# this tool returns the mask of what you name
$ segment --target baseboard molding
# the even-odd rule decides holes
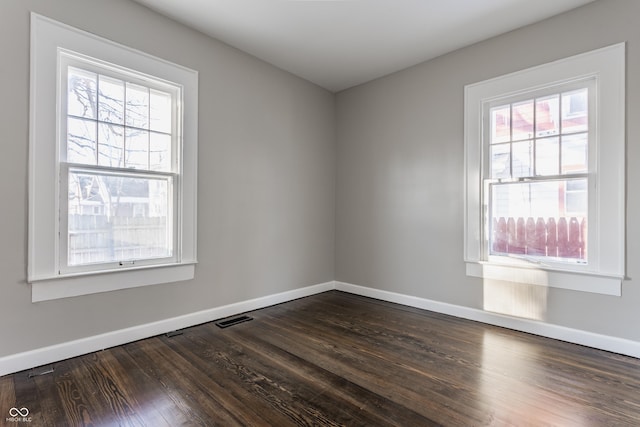
[[[200,324],[331,290],[337,290],[399,304],[520,331],[634,357],[640,358],[640,342],[613,337],[532,320],[513,317],[403,294],[334,281],[320,284],[213,308],[172,318],[89,337],[7,356],[0,357],[0,376],[44,365],[172,331]]]
[[[149,337],[246,312],[331,290],[335,288],[335,281],[315,285],[213,308],[159,321],[97,335],[7,356],[0,357],[0,376],[55,362]]]
[[[472,308],[455,305],[397,293],[341,282],[335,282],[335,289],[354,294],[440,313],[533,334],[581,345],[634,357],[640,358],[640,342],[560,326],[533,320],[502,315]]]

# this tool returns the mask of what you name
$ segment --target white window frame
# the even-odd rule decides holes
[[[34,302],[134,287],[182,281],[193,279],[197,260],[196,248],[197,144],[197,116],[198,76],[197,72],[36,14],[31,13],[31,62],[29,164],[29,204],[28,281],[32,286],[32,301]],[[176,126],[180,130],[177,175],[175,180],[176,204],[174,211],[177,216],[176,251],[175,257],[162,264],[148,265],[144,262],[137,265],[125,263],[117,270],[102,269],[70,271],[60,267],[59,220],[67,212],[60,212],[61,204],[58,196],[63,189],[58,177],[61,172],[60,153],[62,131],[59,122],[66,119],[66,114],[60,112],[60,102],[66,74],[60,73],[61,52],[72,52],[129,70],[133,70],[141,76],[147,76],[173,83],[181,88],[180,106],[182,110],[181,122]]]
[[[553,287],[620,296],[622,282],[625,276],[625,43],[618,44],[466,86],[464,90],[465,168],[464,257],[467,275],[481,278]],[[588,265],[578,266],[548,265],[543,262],[521,258],[488,256],[488,232],[485,222],[488,198],[485,194],[487,140],[483,120],[483,112],[486,106],[497,99],[508,98],[577,81],[595,79],[595,122],[590,119],[590,126],[594,126],[593,135],[590,129],[589,152],[589,259]]]

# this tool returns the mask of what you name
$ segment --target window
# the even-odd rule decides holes
[[[33,14],[32,19],[32,74],[30,183],[29,280],[32,284],[32,299],[36,301],[193,278],[195,258],[195,229],[197,98],[197,76],[195,72]]]
[[[179,141],[176,125],[181,114],[179,103],[180,87],[148,79],[141,81],[135,73],[119,69],[60,50],[59,57],[61,75],[60,111],[64,113],[59,124],[61,145],[60,159],[61,183],[60,200],[61,212],[67,212],[60,220],[60,267],[62,272],[91,271],[99,265],[101,269],[116,268],[144,263],[149,265],[175,262],[175,214],[174,189],[179,170],[177,166],[176,154]]]
[[[500,98],[486,104],[484,113],[487,145],[488,163],[486,182],[488,245],[489,257],[522,255],[535,260],[569,265],[587,263],[588,233],[588,148],[594,126],[589,124],[589,117],[594,117],[594,113],[589,114],[589,106],[595,107],[595,79],[589,78],[507,98]]]
[[[624,46],[621,44],[465,87],[466,214],[465,225],[465,257],[468,275],[480,277],[618,295],[624,270]]]

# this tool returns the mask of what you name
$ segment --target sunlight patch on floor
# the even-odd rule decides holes
[[[536,320],[544,321],[546,317],[547,306],[548,288],[544,286],[530,285],[485,279],[483,283],[483,309],[486,311],[518,317]]]

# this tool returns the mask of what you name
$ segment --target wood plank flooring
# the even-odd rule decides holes
[[[341,426],[504,426],[640,426],[640,360],[425,311],[333,291],[250,312],[254,320],[223,329],[210,323],[185,329],[183,334],[169,338],[163,335],[56,363],[54,373],[28,379],[28,371],[0,377],[0,425],[28,425],[5,420],[11,407],[29,408],[32,426]]]

